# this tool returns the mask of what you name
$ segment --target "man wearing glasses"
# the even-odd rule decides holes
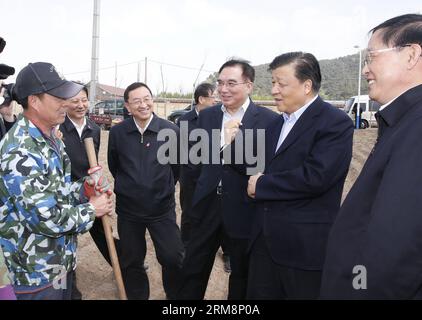
[[[422,299],[422,293],[422,199],[421,195],[422,173],[421,167],[422,155],[422,14],[406,14],[386,21],[373,29],[362,73],[368,81],[370,98],[382,104],[376,116],[379,128],[377,141],[361,173],[342,206],[329,238],[322,282],[321,297],[329,299]]]
[[[249,152],[257,155],[257,130],[266,128],[268,124],[277,118],[277,114],[268,109],[255,105],[249,97],[252,92],[255,75],[254,68],[246,61],[238,59],[232,59],[223,64],[219,71],[217,89],[222,103],[202,111],[199,116],[198,127],[203,129],[207,132],[209,137],[213,137],[213,129],[218,132],[216,153],[211,143],[205,147],[210,149],[208,164],[202,164],[201,171],[193,198],[191,220],[192,218],[191,237],[186,249],[186,255],[183,268],[183,284],[179,292],[178,299],[203,299],[214,262],[215,256],[225,234],[228,236],[231,269],[228,299],[245,299],[247,283],[249,258],[247,252],[248,240],[250,235],[252,219],[255,210],[254,203],[247,198],[248,165],[255,166],[245,161],[245,153]],[[248,144],[244,136],[247,130],[253,133],[253,143]],[[236,154],[236,149],[240,145],[245,145],[244,153]],[[232,154],[230,163],[224,156],[224,152]],[[217,161],[213,162],[216,157]]]
[[[129,86],[124,93],[125,106],[132,116],[112,128],[109,135],[108,154],[108,166],[115,180],[116,206],[116,212],[118,216],[118,231],[120,238],[120,254],[119,259],[128,298],[145,300],[149,298],[149,283],[147,275],[143,266],[146,253],[146,244],[145,233],[147,228],[154,244],[157,258],[162,267],[163,286],[168,298],[174,298],[174,288],[178,269],[181,267],[184,250],[179,229],[176,223],[175,202],[175,184],[178,180],[179,174],[179,163],[162,164],[158,156],[158,151],[165,142],[157,139],[161,130],[171,131],[178,136],[180,131],[177,126],[166,120],[160,118],[153,113],[154,105],[151,91],[146,84],[137,82]]]
[[[180,182],[180,205],[182,210],[181,219],[181,230],[182,240],[185,246],[186,246],[189,240],[191,231],[191,223],[190,218],[193,194],[200,172],[200,164],[193,164],[189,159],[187,164],[182,164],[181,166],[179,184]],[[216,104],[217,99],[216,94],[216,85],[209,83],[202,83],[197,86],[194,92],[194,102],[193,109],[189,112],[181,117],[178,123],[179,126],[186,127],[189,134],[190,135],[192,131],[198,128],[198,122],[199,112]],[[231,273],[230,260],[227,244],[227,238],[225,236],[221,246],[223,253],[224,268],[227,273]],[[188,141],[189,151],[195,145],[195,141]]]
[[[191,209],[192,199],[196,183],[200,173],[200,165],[195,165],[190,161],[186,164],[181,165],[180,172],[180,205],[182,210],[181,219],[181,233],[184,244],[186,245],[190,237],[191,223],[189,218]],[[198,128],[198,120],[199,112],[214,105],[216,101],[216,97],[214,96],[215,86],[210,83],[202,83],[196,87],[194,94],[194,104],[191,111],[181,117],[178,122],[179,126],[187,127],[189,134],[194,130]],[[189,151],[194,144],[194,141],[188,141]]]

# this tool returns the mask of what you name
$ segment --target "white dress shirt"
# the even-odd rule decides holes
[[[84,127],[85,129],[86,123],[87,122],[85,117],[84,116],[83,124],[81,126],[75,122],[69,117],[68,117],[69,119],[76,129],[80,138],[82,138],[82,134]]]
[[[151,116],[149,120],[144,129],[143,130],[139,124],[138,126],[138,124],[134,117],[133,118],[134,121],[136,126],[141,134],[142,135],[143,135],[145,131],[146,131],[152,120],[154,115],[152,113]]]
[[[225,142],[225,132],[224,127],[226,123],[233,119],[237,119],[241,122],[245,114],[250,103],[250,98],[248,97],[242,106],[238,109],[236,113],[232,115],[229,113],[224,105],[220,106],[223,113],[223,116],[221,128],[221,137],[220,144],[221,148],[222,148],[226,147]]]
[[[284,123],[281,130],[275,152],[276,153],[294,126],[301,116],[306,110],[318,97],[318,95],[316,95],[311,101],[293,113],[289,115],[290,114],[283,113],[282,115],[284,119]]]

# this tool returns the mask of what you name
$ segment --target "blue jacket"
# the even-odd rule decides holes
[[[252,243],[262,231],[272,258],[276,263],[287,267],[305,270],[321,270],[324,259],[327,239],[332,224],[339,210],[343,187],[352,156],[353,124],[349,117],[342,111],[335,108],[318,97],[300,117],[276,153],[275,151],[284,120],[282,116],[268,128],[266,143],[266,166],[264,175],[259,178],[256,185],[257,214],[252,237]]]

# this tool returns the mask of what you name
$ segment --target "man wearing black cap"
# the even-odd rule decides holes
[[[60,77],[53,65],[46,63],[33,63],[24,68],[16,78],[15,93],[19,103],[23,106],[24,112],[17,120],[16,124],[6,135],[0,143],[0,174],[3,178],[0,182],[0,244],[3,249],[6,263],[12,275],[13,285],[17,298],[22,300],[37,299],[52,299],[56,300],[69,299],[72,280],[71,271],[76,267],[76,235],[88,231],[92,226],[95,218],[112,212],[112,200],[105,194],[108,188],[100,182],[95,186],[79,182],[72,183],[69,157],[65,153],[63,143],[55,135],[55,127],[65,121],[66,109],[66,100],[76,95],[83,87]],[[104,194],[98,194],[98,187],[104,188]]]

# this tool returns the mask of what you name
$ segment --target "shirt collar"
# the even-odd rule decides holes
[[[389,102],[380,107],[379,111],[377,113],[383,120],[388,126],[392,126],[400,120],[413,106],[416,101],[420,101],[422,98],[421,92],[422,85],[418,85],[407,90]],[[400,107],[395,106],[396,104]]]
[[[249,106],[250,102],[250,98],[248,96],[244,103],[241,107],[236,113],[236,114],[240,113],[245,114]],[[221,109],[224,114],[228,113],[227,108],[223,105],[222,104]]]
[[[133,120],[137,128],[141,134],[145,134],[144,133],[148,128],[152,121],[154,116],[154,114],[152,113],[150,118],[144,129],[141,128],[138,124],[134,117],[133,116]]]
[[[284,121],[288,122],[289,121],[297,121],[301,116],[313,102],[315,102],[318,97],[318,95],[316,95],[312,100],[299,109],[293,113],[290,114],[282,113],[282,115],[284,119]]]
[[[403,92],[394,98],[392,100],[381,106],[380,105],[379,111],[381,111],[386,108],[390,105],[399,97],[408,90],[407,90]]]
[[[69,117],[68,118],[70,121],[74,126],[77,130],[82,130],[86,125],[87,124],[86,117],[84,117],[83,124],[81,126],[75,122]]]

